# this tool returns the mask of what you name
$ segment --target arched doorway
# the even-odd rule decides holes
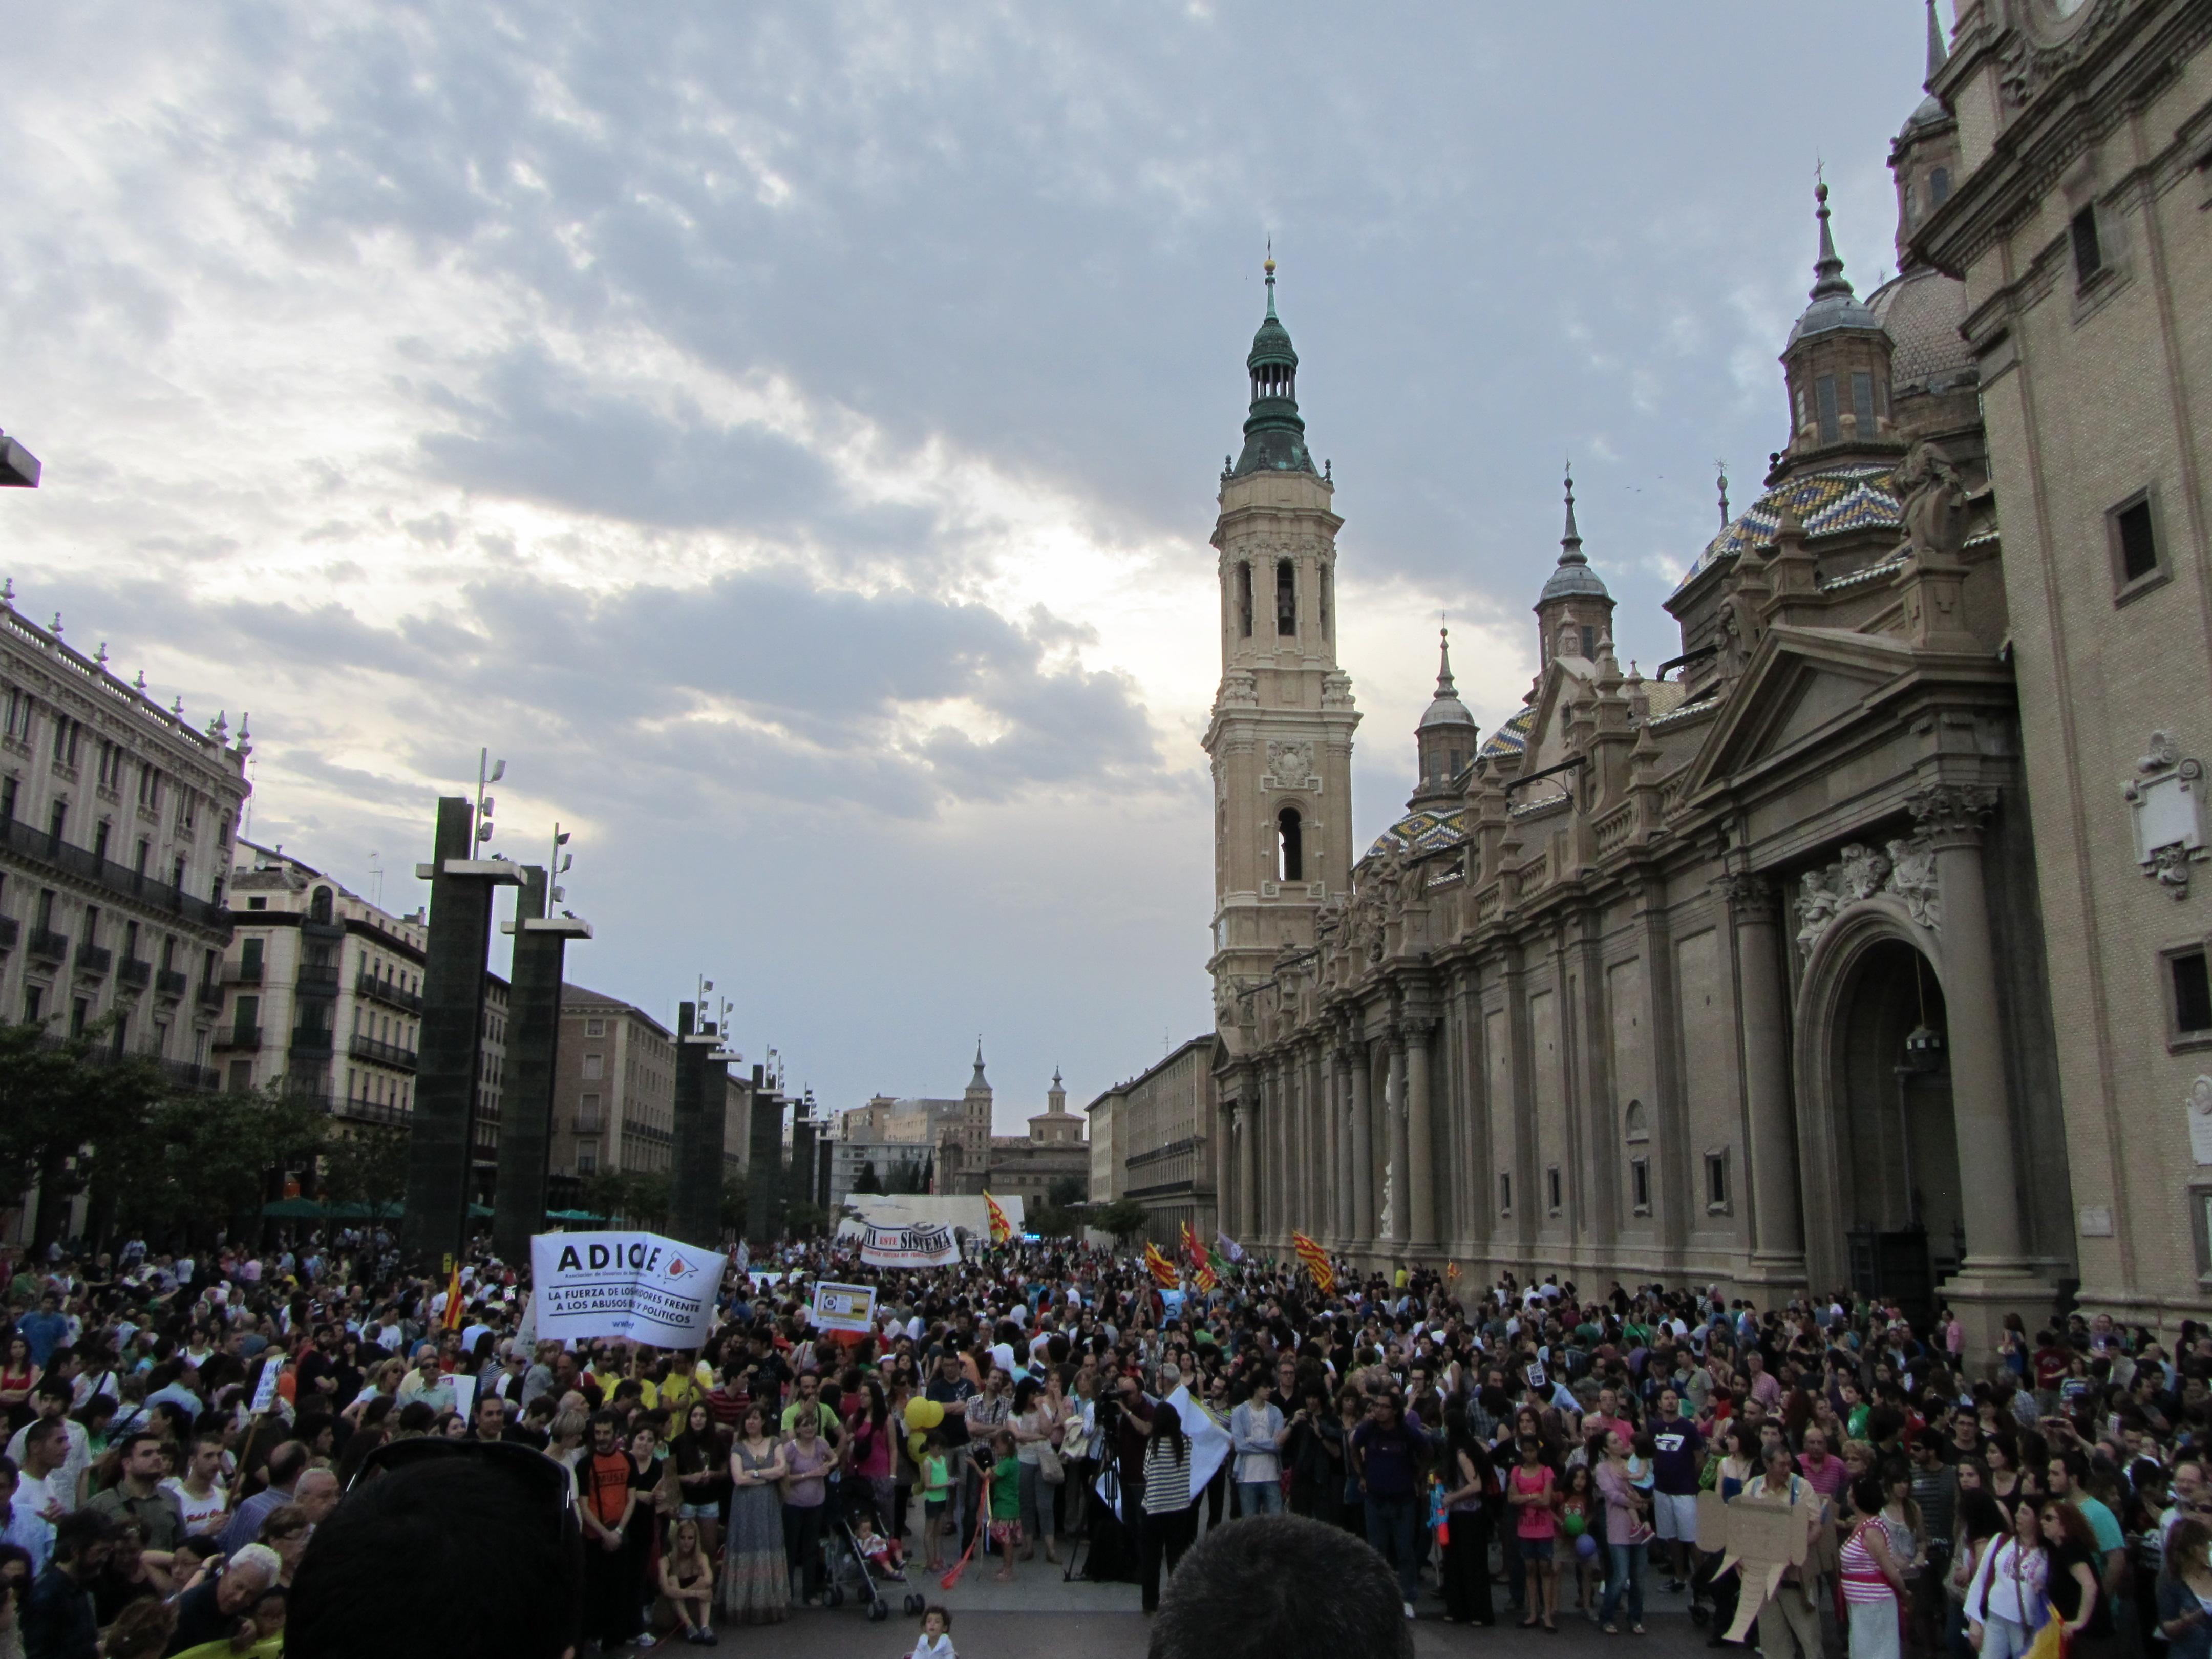
[[[1856,954],[1839,986],[1829,1061],[1834,1112],[1838,1214],[1844,1235],[1845,1266],[1852,1289],[1899,1300],[1916,1318],[1932,1314],[1935,1285],[1959,1268],[1965,1244],[1960,1155],[1954,1119],[1944,999],[1934,967],[1912,943],[1893,936],[1871,939]]]

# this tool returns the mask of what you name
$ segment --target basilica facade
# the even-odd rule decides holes
[[[1928,4],[1928,93],[1894,141],[1900,274],[1862,298],[1836,254],[1820,191],[1811,295],[1781,352],[1784,442],[1748,510],[1729,516],[1667,601],[1682,644],[1648,679],[1615,656],[1613,599],[1585,553],[1568,480],[1562,544],[1533,605],[1539,671],[1522,708],[1486,736],[1456,694],[1444,641],[1435,697],[1418,726],[1407,813],[1370,847],[1352,843],[1352,684],[1335,658],[1336,484],[1307,452],[1292,344],[1273,300],[1252,346],[1243,450],[1222,473],[1217,529],[1223,676],[1205,738],[1215,787],[1215,1148],[1222,1224],[1240,1239],[1281,1249],[1298,1230],[1365,1263],[1455,1261],[1472,1273],[1720,1285],[1765,1303],[1806,1286],[1875,1291],[1923,1310],[1946,1301],[1981,1332],[2015,1310],[2034,1322],[2069,1293],[2154,1322],[2212,1301],[2212,1188],[2170,1170],[2212,1173],[2212,1119],[2192,1139],[2194,1078],[2207,926],[2184,895],[2202,842],[2188,736],[2211,739],[2212,608],[2191,401],[2212,343],[2186,321],[2212,263],[2203,212],[2179,218],[2160,269],[2158,215],[2195,208],[2211,154],[2204,0],[1967,0],[1948,33]],[[2008,414],[2027,395],[2022,356],[2127,407],[2144,477],[2086,488]],[[2085,715],[2052,686],[2161,659],[2180,678],[2148,755],[2089,758],[2065,728]],[[2055,647],[2051,545],[2089,541],[2098,615]],[[2077,1018],[2085,927],[2115,954],[2088,973],[2149,1013],[2135,1025]],[[2132,294],[2083,261],[2079,202],[2110,247],[2130,250]],[[2167,388],[2124,386],[2151,348],[2175,357]],[[2117,610],[2163,587],[2186,593],[2157,615]],[[2046,265],[2045,315],[2014,259]]]

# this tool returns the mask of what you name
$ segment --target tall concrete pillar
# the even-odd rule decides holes
[[[1395,1029],[1388,1042],[1384,1106],[1389,1127],[1389,1242],[1395,1253],[1401,1253],[1409,1237],[1410,1189],[1409,1166],[1410,1158],[1405,1095],[1407,1041],[1403,1029]]]
[[[1339,1127],[1344,1110],[1340,1070],[1336,1050],[1324,1045],[1319,1054],[1322,1081],[1319,1130],[1321,1140],[1318,1151],[1322,1181],[1319,1221],[1322,1229],[1317,1237],[1333,1246],[1342,1232],[1339,1201],[1343,1149]]]
[[[719,1247],[721,1237],[721,1202],[725,1152],[728,1057],[714,1023],[703,1020],[694,1003],[683,1002],[678,1008],[678,1036],[672,1121],[672,1228],[676,1237],[706,1249]]]
[[[1742,875],[1723,878],[1719,886],[1730,908],[1734,925],[1747,1133],[1746,1178],[1750,1196],[1753,1263],[1762,1276],[1784,1280],[1802,1276],[1805,1262],[1784,994],[1784,965],[1772,884],[1762,877]]]
[[[565,947],[568,939],[592,938],[591,926],[581,920],[547,915],[550,876],[542,867],[524,866],[514,920],[501,926],[513,936],[507,1065],[493,1222],[494,1252],[508,1263],[527,1263],[531,1236],[544,1227],[547,1201]]]
[[[749,1152],[745,1241],[755,1251],[773,1245],[781,1236],[783,1222],[783,1194],[782,1096],[766,1084],[764,1066],[757,1063],[752,1069],[749,1117]]]
[[[461,796],[439,799],[432,862],[416,866],[418,877],[431,882],[416,1082],[401,1250],[416,1267],[443,1273],[445,1256],[464,1253],[469,1232],[466,1211],[494,886],[520,883],[519,867],[509,861],[471,859],[471,802]]]
[[[1996,790],[1983,786],[1936,785],[1917,791],[1906,802],[1936,860],[1941,894],[1945,1006],[1949,1039],[1953,1107],[1960,1170],[1971,1172],[1963,1184],[1962,1200],[1967,1249],[1962,1278],[2015,1277],[2026,1270],[2014,1127],[2009,1102],[1982,857],[1982,825],[1997,801]]]
[[[1352,1093],[1352,1234],[1356,1249],[1370,1249],[1376,1239],[1375,1137],[1372,1103],[1371,1064],[1366,1042],[1356,1042],[1350,1046]]]
[[[1409,1242],[1414,1253],[1432,1255],[1439,1249],[1436,1211],[1437,1167],[1434,1146],[1430,1047],[1432,1021],[1409,1022],[1405,1036],[1408,1206]]]

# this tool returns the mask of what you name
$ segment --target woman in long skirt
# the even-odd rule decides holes
[[[732,1624],[758,1625],[781,1622],[788,1616],[789,1580],[780,1483],[787,1470],[779,1443],[769,1435],[766,1411],[756,1405],[747,1409],[729,1461],[732,1490],[726,1540],[722,1596],[724,1619]]]

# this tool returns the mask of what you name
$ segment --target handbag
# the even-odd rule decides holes
[[[1064,1482],[1066,1476],[1065,1466],[1059,1450],[1046,1441],[1039,1443],[1038,1464],[1041,1480],[1046,1484],[1057,1486]]]

